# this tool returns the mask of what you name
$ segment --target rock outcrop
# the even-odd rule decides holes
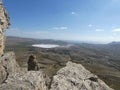
[[[16,72],[19,72],[19,68],[20,69],[18,64],[17,63],[15,59],[15,54],[12,52],[8,52],[10,53],[5,53],[0,59],[0,84],[5,82],[5,81],[8,77],[8,75],[10,75]]]
[[[2,55],[5,47],[5,37],[4,33],[7,28],[9,28],[10,24],[10,20],[9,22],[10,19],[7,12],[2,3],[2,1],[0,1],[0,55]]]
[[[38,71],[38,64],[36,58],[36,56],[34,55],[30,55],[28,61],[28,71],[33,71],[31,70]]]
[[[45,74],[41,71],[25,71],[20,68],[15,59],[15,54],[12,52],[8,52],[10,53],[5,53],[0,59],[0,90],[47,90],[47,83],[48,79]]]
[[[51,88],[50,90],[114,90],[112,89],[108,86],[101,80],[95,75],[90,72],[83,67],[82,65],[70,62],[68,62],[66,66],[67,67],[65,67],[61,69],[56,73],[58,74],[54,76],[53,79],[52,83]]]

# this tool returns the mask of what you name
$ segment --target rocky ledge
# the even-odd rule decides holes
[[[51,88],[50,90],[114,90],[112,89],[108,86],[101,80],[95,75],[93,74],[89,71],[85,69],[82,65],[70,62],[69,62],[65,65],[67,66],[61,69],[56,73],[58,74],[54,76],[53,79],[52,83]]]
[[[0,90],[113,90],[108,86],[101,80],[95,75],[90,72],[83,67],[82,65],[70,62],[68,62],[64,68],[60,69],[50,82],[49,78],[40,70],[38,71],[26,71],[20,68],[15,59],[15,54],[12,52],[8,52],[10,53],[5,53],[0,59]]]

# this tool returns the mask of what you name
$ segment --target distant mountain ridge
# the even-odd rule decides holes
[[[13,45],[19,43],[31,42],[29,43],[32,44],[42,44],[40,43],[47,44],[58,44],[62,45],[63,44],[67,44],[67,42],[59,40],[45,39],[37,39],[29,38],[25,38],[21,37],[23,38],[19,37],[7,36],[7,40],[6,43],[7,45],[11,44],[11,41]]]
[[[120,42],[112,42],[108,44],[113,45],[114,44],[115,45],[119,44],[120,46]]]

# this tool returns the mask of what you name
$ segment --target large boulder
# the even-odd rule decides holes
[[[68,62],[66,66],[67,67],[65,67],[61,69],[56,73],[58,74],[54,76],[53,79],[52,83],[51,88],[50,90],[113,90],[108,86],[101,80],[95,75],[93,74],[89,71],[85,69],[82,65],[70,62]]]

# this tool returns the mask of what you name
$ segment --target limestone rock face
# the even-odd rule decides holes
[[[0,84],[2,84],[5,80],[7,76],[7,73],[5,68],[0,64]]]
[[[5,53],[1,58],[0,56],[0,62],[1,66],[3,66],[9,74],[16,73],[14,72],[19,72],[20,70],[20,68],[17,62],[16,63],[16,58],[14,52],[7,52],[9,53]]]
[[[3,53],[3,51],[5,47],[5,37],[4,33],[6,29],[10,26],[10,19],[7,12],[2,3],[2,1],[0,1],[0,55],[4,54]]]
[[[47,90],[46,84],[45,80],[46,81],[43,76],[44,74],[40,71],[31,71],[29,72],[28,72],[24,74],[17,73],[9,76],[7,80],[6,79],[6,83],[4,83],[1,85],[0,86],[0,90]]]
[[[114,90],[110,88],[107,85],[95,75],[90,72],[83,67],[82,65],[73,63],[72,62],[68,62],[66,66],[67,67],[65,67],[61,69],[56,73],[58,74],[54,76],[53,79],[52,83],[51,88],[50,90]]]
[[[16,72],[19,72],[20,69],[18,64],[17,63],[15,59],[15,54],[12,52],[8,52],[10,53],[6,53],[1,57],[0,58],[0,84],[3,83],[4,83],[8,76],[9,75]]]

